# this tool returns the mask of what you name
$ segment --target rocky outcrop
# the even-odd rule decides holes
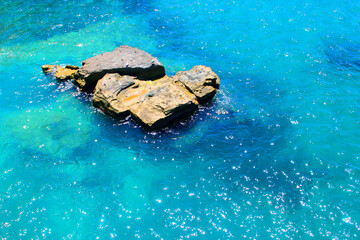
[[[192,94],[181,84],[177,84],[173,79],[166,76],[160,79],[149,81],[139,80],[131,76],[122,76],[118,74],[106,74],[98,83],[95,89],[93,100],[93,104],[112,116],[119,117],[124,117],[130,114],[143,125],[150,128],[158,128],[164,126],[170,121],[193,111],[197,109],[198,103],[196,96]]]
[[[52,72],[52,70],[54,66],[55,65],[51,65],[45,64],[47,65],[42,65],[42,69],[44,73],[48,74],[48,73]]]
[[[128,75],[137,77],[138,79],[147,80],[159,79],[165,75],[165,68],[158,60],[148,53],[139,49],[128,46],[120,46],[111,52],[107,52],[93,57],[83,61],[78,73],[76,80],[82,90],[92,92],[98,80],[102,78],[107,73],[118,73],[122,75]]]
[[[220,80],[218,76],[212,71],[210,67],[200,65],[194,67],[188,71],[181,71],[177,73],[174,77],[174,81],[176,82],[178,81],[184,84],[187,89],[197,97],[198,101],[202,103],[214,96],[219,88]]]
[[[60,80],[63,80],[74,79],[75,75],[77,72],[77,70],[72,67],[74,66],[68,67],[70,66],[67,66],[64,68],[60,66],[57,66],[55,73],[55,77]]]
[[[76,66],[68,65],[67,64],[65,68],[58,65],[43,65],[42,68],[43,72],[47,74],[51,74],[52,73],[56,78],[57,79],[61,81],[72,79],[74,79],[77,72],[78,67]]]
[[[127,75],[123,76],[117,73],[112,74],[107,74],[100,80],[98,82],[95,89],[95,93],[93,99],[93,106],[100,108],[104,112],[115,117],[121,118],[130,115],[129,106],[126,101],[124,102],[120,101],[122,100],[119,95],[121,91],[123,93],[120,95],[125,95],[125,89],[135,84],[136,78],[132,76]]]
[[[199,103],[204,103],[212,98],[216,93],[219,88],[220,80],[218,76],[208,67],[200,65],[194,67],[188,71],[180,71],[172,78],[165,75],[165,70],[162,64],[158,60],[147,53],[141,50],[127,46],[121,46],[113,51],[99,55],[83,61],[83,66],[79,68],[75,66],[68,65],[64,68],[57,65],[43,65],[42,68],[45,73],[54,74],[57,79],[61,80],[70,79],[74,79],[82,91],[90,91],[94,93],[93,98],[93,105],[99,108],[104,112],[114,117],[122,119],[130,115],[142,125],[151,129],[157,129],[166,126],[169,122],[194,112],[198,107]]]

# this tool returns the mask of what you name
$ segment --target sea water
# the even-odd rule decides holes
[[[178,1],[157,0],[99,1],[86,0],[50,1],[3,0],[0,5],[0,239],[283,239],[358,239],[360,234],[360,158],[360,2],[349,0],[337,1],[239,0]],[[199,64],[211,67],[220,77],[221,85],[216,97],[190,117],[159,131],[146,132],[130,118],[118,122],[92,107],[91,96],[78,92],[72,82],[57,82],[41,72],[41,64],[69,64],[80,65],[82,60],[113,49],[121,45],[129,45],[149,52],[163,63],[169,76]]]

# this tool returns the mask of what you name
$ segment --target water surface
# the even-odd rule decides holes
[[[223,239],[357,239],[360,231],[360,117],[359,110],[360,88],[360,3],[353,1],[225,1],[166,1],[162,0],[100,1],[83,0],[62,2],[13,0],[1,2],[0,41],[0,220],[0,238],[8,239]],[[130,45],[149,52],[163,63],[169,76],[198,64],[210,66],[221,78],[221,89],[211,103],[202,107],[191,117],[160,131],[146,132],[130,119],[118,123],[91,106],[91,97],[78,92],[71,82],[59,83],[41,73],[41,64],[81,64],[82,60],[122,45]]]

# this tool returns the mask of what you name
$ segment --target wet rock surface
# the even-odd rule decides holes
[[[158,129],[164,127],[170,122],[193,113],[198,107],[199,103],[205,103],[211,99],[216,93],[219,88],[220,80],[218,76],[208,67],[200,65],[194,67],[188,71],[180,71],[172,78],[165,75],[165,70],[162,64],[158,60],[147,53],[141,50],[127,46],[121,46],[113,51],[99,55],[83,61],[83,66],[79,68],[75,66],[68,65],[64,68],[57,65],[43,65],[42,68],[45,74],[53,74],[57,79],[61,80],[74,79],[81,90],[94,93],[93,98],[93,105],[107,114],[117,118],[122,119],[130,115],[142,125],[151,129]]]
[[[78,66],[67,65],[66,67],[62,67],[58,65],[43,65],[42,68],[43,72],[47,74],[53,74],[55,78],[61,81],[72,79],[74,79],[77,73]]]

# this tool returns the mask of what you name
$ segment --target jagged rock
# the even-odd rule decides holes
[[[101,54],[88,59],[82,62],[83,66],[79,68],[76,80],[82,90],[91,92],[96,85],[97,81],[103,77],[107,73],[118,73],[121,75],[126,75],[135,76],[139,79],[146,80],[151,80],[160,78],[165,75],[165,70],[163,65],[155,58],[148,53],[139,49],[128,46],[120,46],[112,51]]]
[[[198,102],[194,95],[193,95],[180,85],[174,83],[172,78],[166,78],[159,80],[153,85],[145,84],[144,88],[147,90],[139,99],[139,103],[130,106],[130,110],[133,117],[138,120],[147,127],[154,129],[164,127],[168,122],[193,112],[198,106]]]
[[[77,66],[68,65],[64,68],[58,65],[43,65],[42,68],[43,72],[47,74],[53,74],[57,79],[61,81],[70,79],[74,79],[75,76],[78,68]]]
[[[201,65],[193,67],[190,71],[181,71],[177,73],[174,77],[174,81],[183,83],[187,89],[197,97],[198,101],[202,103],[214,96],[219,88],[220,80],[216,73],[213,72],[210,67],[208,67]]]
[[[193,111],[197,109],[198,103],[195,96],[188,91],[183,85],[175,83],[172,78],[166,76],[160,79],[152,81],[142,81],[129,76],[122,77],[118,74],[107,74],[99,81],[96,87],[93,102],[94,106],[100,107],[105,112],[113,116],[124,117],[130,114],[143,125],[153,129],[163,127],[170,121]]]
[[[66,67],[65,68],[74,70],[78,70],[80,68],[78,66],[70,65],[66,65]]]
[[[56,66],[55,77],[59,80],[64,81],[62,80],[74,79],[75,75],[77,71],[71,67],[72,68],[68,68],[68,66],[67,66],[64,68],[60,66]]]
[[[45,64],[47,65],[42,65],[42,69],[44,73],[50,73],[52,70],[54,66],[55,65],[49,65]]]
[[[106,113],[115,117],[125,117],[130,114],[129,107],[123,104],[119,103],[118,94],[123,90],[135,84],[136,79],[132,76],[122,76],[117,73],[112,74],[107,74],[101,79],[98,82],[95,89],[95,93],[93,99],[93,105],[99,108]]]

